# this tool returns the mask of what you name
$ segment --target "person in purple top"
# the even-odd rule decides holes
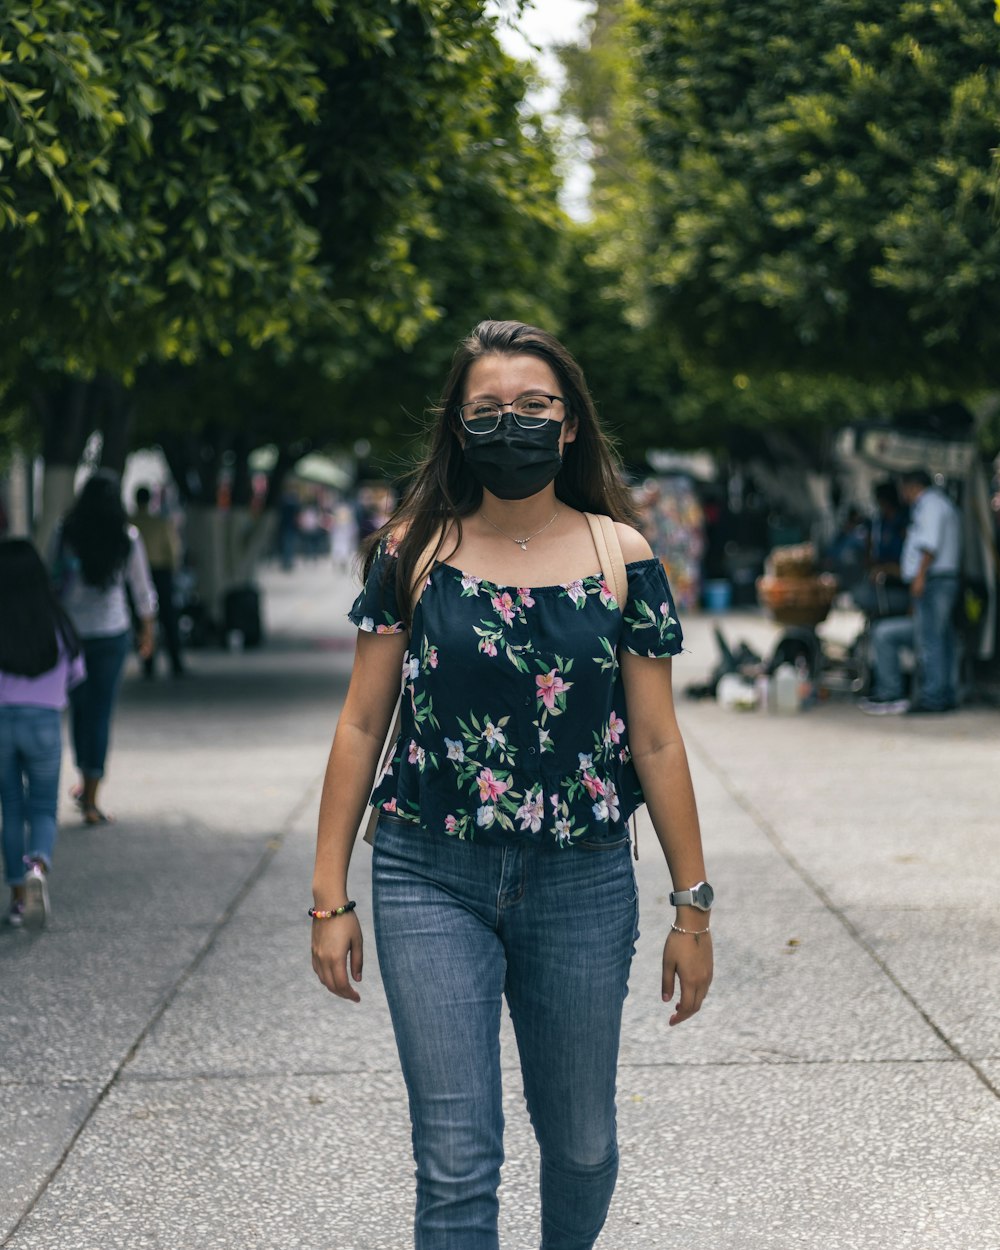
[[[7,921],[16,928],[32,916],[44,922],[49,916],[48,878],[56,839],[56,813],[62,746],[60,718],[71,688],[83,681],[87,671],[74,629],[54,596],[45,566],[31,543],[24,539],[0,540],[0,718],[0,806],[2,810],[2,846],[5,880],[12,892]]]

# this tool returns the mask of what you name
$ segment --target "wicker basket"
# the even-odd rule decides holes
[[[775,621],[786,626],[812,627],[822,622],[827,617],[837,592],[837,579],[829,574],[801,576],[781,576],[767,574],[757,579],[756,586],[759,601],[767,608]]]

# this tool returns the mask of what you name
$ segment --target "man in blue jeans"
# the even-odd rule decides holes
[[[874,698],[860,701],[861,709],[870,714],[939,714],[955,708],[955,635],[953,615],[959,589],[961,544],[961,519],[957,508],[943,491],[935,487],[928,472],[917,469],[901,476],[901,493],[911,510],[911,521],[904,541],[900,564],[902,578],[909,588],[912,605],[912,618],[893,618],[879,623],[872,629],[877,674]],[[904,699],[898,652],[904,645],[914,645],[917,653],[920,697],[914,703]]]

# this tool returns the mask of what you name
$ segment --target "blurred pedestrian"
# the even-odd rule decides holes
[[[877,684],[873,699],[860,700],[861,711],[874,715],[939,714],[953,710],[957,704],[955,632],[953,616],[959,590],[961,563],[961,519],[957,508],[944,491],[935,487],[929,473],[921,469],[902,474],[900,492],[911,513],[900,556],[900,574],[910,594],[912,618],[892,618],[877,622],[872,632]],[[917,659],[918,697],[914,700],[904,696],[899,660],[900,649],[914,645]]]
[[[911,606],[909,591],[902,578],[900,562],[910,514],[901,501],[895,482],[888,479],[877,484],[874,493],[876,510],[870,526],[865,561],[865,578],[852,587],[851,592],[855,605],[873,620],[908,615]]]
[[[72,733],[80,784],[74,793],[86,824],[95,825],[111,820],[98,804],[98,790],[104,776],[112,718],[122,671],[132,643],[128,592],[141,626],[137,649],[143,661],[152,654],[157,601],[143,542],[136,528],[129,524],[121,499],[118,475],[102,469],[89,478],[57,531],[54,542],[53,575],[60,599],[80,638],[87,667],[87,679],[71,691]]]
[[[340,570],[346,572],[357,554],[358,538],[358,525],[355,511],[347,501],[341,500],[334,509],[331,542],[333,564]]]
[[[630,520],[630,501],[578,365],[550,334],[517,322],[483,322],[459,348],[440,405],[428,455],[405,498],[369,550],[366,584],[350,615],[359,630],[354,671],[332,749],[321,805],[314,885],[313,965],[324,986],[355,1002],[362,961],[361,929],[347,893],[348,863],[368,794],[374,810],[373,904],[379,962],[409,1096],[417,1179],[415,1230],[417,1250],[496,1250],[503,1121],[499,1038],[502,1000],[506,997],[517,1037],[525,1095],[541,1153],[542,1246],[590,1250],[603,1227],[618,1173],[614,1088],[623,1005],[637,930],[637,903],[627,819],[645,801],[677,890],[670,900],[679,909],[664,946],[660,992],[666,1002],[681,988],[671,1025],[697,1013],[712,977],[708,887],[689,771],[674,712],[669,662],[682,643],[664,570]],[[378,757],[400,689],[400,669],[405,679],[398,734],[373,792]]]
[[[140,486],[135,493],[135,509],[131,520],[141,536],[149,563],[157,597],[157,612],[161,644],[165,642],[173,677],[183,676],[185,671],[181,651],[180,635],[175,600],[174,578],[180,567],[180,545],[176,529],[167,517],[151,512],[151,492],[147,486]],[[156,648],[154,644],[154,650],[143,662],[145,676],[149,679],[155,677]]]
[[[24,539],[0,540],[0,722],[0,806],[2,810],[2,847],[5,881],[12,891],[7,920],[15,928],[33,916],[45,921],[49,914],[48,876],[53,864],[62,745],[61,718],[70,690],[84,679],[86,670],[81,648],[70,621],[55,598],[44,563],[31,543]]]
[[[901,493],[912,515],[901,553],[901,574],[908,586],[913,604],[920,684],[919,699],[909,709],[909,713],[938,713],[952,710],[956,705],[956,632],[953,617],[959,591],[961,567],[961,517],[955,505],[944,491],[936,487],[927,471],[920,469],[901,475]]]

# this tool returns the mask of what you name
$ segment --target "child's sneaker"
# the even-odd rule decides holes
[[[27,869],[25,881],[25,893],[24,912],[43,926],[49,921],[51,912],[47,880],[47,869],[43,861],[38,859],[26,859]]]
[[[9,907],[6,917],[7,924],[11,927],[20,929],[23,925],[25,905],[23,901],[19,900],[12,900]]]

